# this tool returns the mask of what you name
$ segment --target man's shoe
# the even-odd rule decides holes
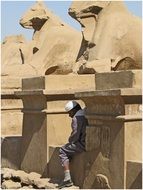
[[[70,180],[66,180],[68,181],[62,181],[62,183],[57,187],[60,189],[64,188],[65,187],[69,187],[73,185],[73,182]]]

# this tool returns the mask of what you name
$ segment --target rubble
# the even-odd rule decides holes
[[[15,170],[8,168],[2,168],[1,172],[2,178],[1,177],[2,183],[1,188],[4,189],[58,189],[58,184],[53,181],[55,180],[51,180],[48,178],[42,178],[41,175],[35,172],[27,173],[21,170]],[[65,189],[77,189],[80,187],[72,186]]]

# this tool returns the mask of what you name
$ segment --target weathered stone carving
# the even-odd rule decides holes
[[[110,187],[108,179],[105,175],[101,174],[97,174],[95,179],[94,186],[95,184],[94,188],[99,189],[111,189],[111,187]]]
[[[36,70],[38,72],[35,74],[53,74],[51,73],[58,74],[66,74],[71,72],[79,50],[82,37],[80,33],[61,21],[61,20],[50,11],[46,8],[42,2],[36,2],[36,3],[32,8],[27,11],[20,21],[20,24],[25,28],[34,29],[33,38],[33,50],[35,54],[33,55],[32,60],[30,63]]]
[[[110,142],[111,140],[110,135],[111,137],[110,131],[110,127],[106,126],[102,126],[101,137],[101,151],[103,156],[107,158],[111,157],[110,156],[110,145],[111,147]]]
[[[5,38],[3,42],[1,47],[2,53],[2,60],[1,58],[2,66],[2,76],[28,76],[28,75],[33,73],[33,75],[35,71],[34,69],[29,63],[29,61],[32,55],[32,51],[30,51],[30,46],[31,48],[30,42],[27,42],[23,35],[16,35],[14,36],[10,36]]]
[[[2,71],[3,75],[7,75],[11,76],[16,74],[18,76],[28,76],[50,74],[67,74],[72,72],[72,67],[76,60],[80,46],[82,38],[81,33],[77,31],[68,25],[63,22],[55,15],[49,10],[45,7],[44,3],[39,1],[34,4],[23,16],[20,20],[20,24],[25,28],[34,29],[33,37],[31,41],[26,41],[23,36],[13,36],[6,38],[2,45],[2,52],[3,56],[2,61]]]
[[[100,1],[76,1],[72,3],[68,13],[81,24],[82,30],[82,34],[73,29],[62,21],[50,11],[46,8],[43,2],[38,2],[27,11],[20,20],[20,24],[25,28],[34,29],[33,37],[31,41],[27,42],[22,36],[13,36],[6,39],[2,45],[2,71],[3,75],[15,75],[15,71],[18,70],[17,76],[23,76],[58,74],[66,74],[70,73],[89,74],[97,72],[102,72],[132,69],[141,69],[141,24],[141,20],[129,13],[122,2]]]
[[[80,74],[102,72],[103,68],[103,64],[104,64],[107,70],[118,70],[137,69],[141,69],[141,65],[142,61],[141,56],[142,55],[141,50],[141,19],[138,18],[129,13],[125,6],[123,2],[111,1],[74,1],[69,9],[69,14],[81,24],[82,30],[83,38],[80,50],[77,58],[77,62],[76,66],[72,71]],[[102,63],[101,69],[98,65],[99,60],[103,61],[103,59],[110,59],[110,64],[104,63]]]

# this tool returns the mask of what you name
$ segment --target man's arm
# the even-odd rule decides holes
[[[80,132],[78,124],[77,119],[75,116],[72,120],[72,122],[71,127],[72,125],[72,130],[71,134],[69,138],[69,142],[72,143],[74,143],[78,141],[79,140]]]

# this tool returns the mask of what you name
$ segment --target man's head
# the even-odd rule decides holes
[[[80,107],[79,103],[75,102],[77,101],[71,100],[73,101],[69,101],[65,106],[65,109],[68,113],[70,118],[71,117],[72,118],[76,113],[77,111],[81,109],[81,105]]]

